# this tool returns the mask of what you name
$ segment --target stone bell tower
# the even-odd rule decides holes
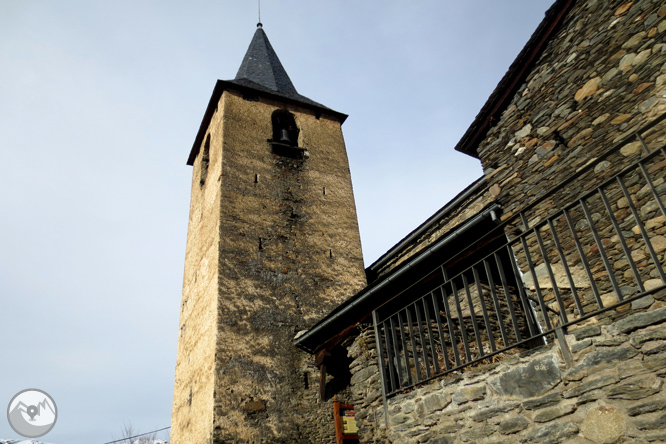
[[[334,428],[328,404],[318,402],[318,375],[311,359],[292,345],[294,334],[311,326],[339,303],[366,285],[352,186],[341,126],[346,116],[298,94],[262,29],[260,23],[234,80],[217,81],[187,163],[193,167],[192,186],[173,406],[171,443],[175,444],[248,443],[334,443]]]

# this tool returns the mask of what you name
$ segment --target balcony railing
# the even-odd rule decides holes
[[[373,312],[384,395],[388,396],[428,380],[504,353],[511,353],[513,348],[543,343],[569,326],[595,316],[618,317],[632,307],[630,303],[665,287],[666,213],[663,196],[666,189],[666,154],[660,125],[666,118],[662,116],[625,139],[601,157],[585,166],[500,225],[505,241],[471,266],[449,277],[445,263],[433,272],[441,279],[424,293],[413,295],[409,290]],[[613,173],[613,166],[628,163],[627,167]],[[613,176],[599,179],[605,172]]]

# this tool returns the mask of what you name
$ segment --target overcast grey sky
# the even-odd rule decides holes
[[[0,409],[21,389],[40,388],[53,396],[59,408],[58,424],[41,440],[57,444],[102,444],[119,436],[123,424],[131,421],[136,431],[147,431],[169,426],[189,199],[190,169],[185,163],[216,79],[233,79],[258,22],[256,1],[207,0],[181,1],[134,0],[94,1],[0,0],[0,317],[3,335],[0,371]],[[482,173],[479,162],[452,149],[542,18],[552,0],[328,1],[264,0],[261,8],[264,28],[298,92],[350,116],[343,126],[353,179],[366,265],[376,259]],[[0,416],[0,438],[16,438],[4,416]]]

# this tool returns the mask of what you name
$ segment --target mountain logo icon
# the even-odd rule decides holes
[[[47,433],[54,427],[57,417],[57,408],[55,402],[51,396],[42,390],[36,389],[26,389],[16,394],[11,400],[7,409],[7,416],[9,424],[15,432],[24,437],[31,438],[41,437]]]

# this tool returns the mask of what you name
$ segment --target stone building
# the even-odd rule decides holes
[[[585,443],[666,442],[666,246],[666,6],[658,0],[556,0],[455,149],[481,160],[483,175],[362,272],[353,201],[340,129],[344,116],[296,94],[260,28],[234,81],[218,82],[189,159],[194,172],[173,418],[174,442],[335,442],[330,400],[335,395],[356,407],[360,443],[501,443],[506,442]]]
[[[484,175],[366,269],[369,284],[295,340],[296,345],[322,358],[342,347],[352,359],[348,402],[356,404],[361,442],[420,443],[502,442],[577,443],[666,442],[666,393],[662,388],[666,369],[666,257],[665,195],[666,153],[666,8],[663,1],[556,0],[455,149],[480,160]]]
[[[234,80],[217,82],[187,162],[193,166],[191,199],[172,418],[172,443],[177,444],[232,442],[309,443],[327,442],[332,433],[330,426],[330,406],[317,401],[317,371],[310,356],[292,345],[294,334],[309,327],[366,283],[350,175],[341,126],[346,116],[298,94],[261,27],[258,27]]]

